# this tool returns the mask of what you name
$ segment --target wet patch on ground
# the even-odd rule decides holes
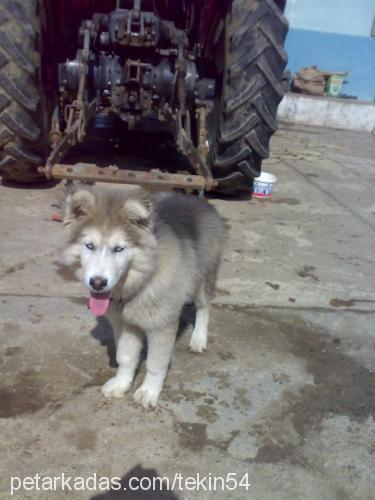
[[[191,423],[181,422],[176,425],[179,438],[179,443],[181,447],[189,449],[196,452],[201,450],[208,444],[207,431],[207,424],[199,423]]]
[[[83,384],[82,389],[84,389],[92,387],[100,387],[105,383],[107,382],[109,378],[113,377],[115,374],[115,370],[105,369],[103,369],[98,371],[91,376],[91,380]]]
[[[13,356],[21,353],[22,352],[22,348],[18,346],[12,346],[14,347],[9,347],[5,348],[4,355],[7,356]]]
[[[273,203],[291,205],[300,205],[301,202],[297,199],[293,198],[281,197],[276,197],[274,198],[273,199]]]
[[[226,352],[222,351],[218,351],[217,354],[222,361],[227,361],[235,359],[235,357],[232,352],[228,351]]]
[[[5,336],[5,337],[19,335],[22,331],[20,327],[16,322],[12,321],[7,321],[3,323],[2,330]]]
[[[232,431],[229,438],[225,440],[213,440],[208,438],[207,431],[208,426],[206,423],[178,422],[175,425],[179,438],[179,445],[183,448],[196,452],[203,450],[207,446],[211,446],[217,448],[222,451],[226,451],[235,437],[241,432],[237,430]]]
[[[88,304],[89,298],[87,297],[67,297],[67,298],[70,302],[74,304],[87,306]]]
[[[332,298],[329,303],[332,307],[337,307],[335,308],[344,307],[350,307],[354,306],[356,301],[353,299],[348,299],[348,300],[336,298]]]
[[[96,446],[97,437],[96,432],[91,429],[85,428],[81,428],[73,433],[67,435],[67,436],[77,449],[81,451],[94,451]]]
[[[163,391],[161,396],[164,400],[178,403],[185,402],[194,402],[208,395],[206,392],[196,391],[197,390],[185,389],[180,383],[180,389],[175,390],[165,387]]]
[[[87,338],[80,336],[71,341],[67,338],[69,332],[54,330],[55,335],[51,335],[49,328],[46,324],[49,318],[45,318],[43,314],[34,314],[32,309],[28,308],[28,319],[20,324],[13,321],[5,321],[0,327],[0,332],[3,343],[8,342],[2,349],[2,371],[4,375],[0,381],[0,418],[9,418],[38,412],[47,406],[51,408],[59,404],[63,405],[68,401],[82,395],[88,388],[102,386],[115,372],[108,367],[105,352],[95,343],[91,348]],[[29,343],[31,337],[34,343]]]
[[[225,296],[223,295],[227,296],[230,296],[231,294],[228,290],[223,288],[218,287],[215,289],[215,293],[218,295]]]
[[[57,261],[54,261],[53,263],[56,269],[56,272],[64,281],[69,282],[74,281],[78,281],[78,280],[75,274],[77,270],[77,267],[73,266],[66,266],[61,263]]]
[[[2,386],[0,386],[0,418],[4,418],[15,417],[20,415],[34,413],[43,408],[51,399],[43,393],[43,382],[34,370],[28,370],[15,374],[14,380],[9,380],[10,384]]]
[[[0,274],[0,278],[2,278],[9,275],[21,270],[23,270],[25,267],[26,262],[22,262],[15,265],[9,267],[4,271]]]
[[[205,424],[207,436],[199,446],[210,445],[217,446],[216,439],[211,440],[213,426],[219,435],[241,429],[241,434],[248,432],[251,440],[258,444],[248,456],[248,461],[256,463],[275,463],[285,462],[307,468],[307,460],[304,454],[304,445],[311,433],[319,432],[323,423],[328,419],[346,415],[351,421],[364,422],[375,413],[375,374],[353,358],[344,353],[340,338],[314,324],[305,322],[297,309],[286,314],[269,310],[222,304],[219,309],[229,325],[236,325],[236,343],[239,350],[233,349],[234,362],[230,359],[224,364],[204,373],[210,380],[210,394],[193,390],[194,398],[190,400],[197,410],[194,415],[201,420],[195,423]],[[176,403],[190,409],[189,401],[180,390],[164,392],[163,400],[171,403],[176,413]],[[298,382],[283,367],[293,365],[293,356],[297,365],[300,361],[306,372]],[[269,387],[261,361],[256,369],[254,355],[263,360],[269,371],[274,363],[280,369],[273,371]],[[220,358],[219,353],[224,351],[224,339],[215,339],[215,343],[208,347]],[[253,396],[259,391],[268,391],[267,386],[272,391],[263,405]],[[250,352],[248,365],[243,365],[244,359],[239,352],[244,352],[247,344]],[[231,420],[226,421],[226,408],[230,409]],[[234,375],[237,369],[239,377],[243,376],[243,383]],[[243,443],[244,447],[248,446],[245,436]],[[181,413],[177,410],[178,415],[186,415],[185,411]],[[187,439],[185,427],[183,440]]]
[[[212,405],[206,404],[199,404],[197,408],[196,414],[197,416],[202,418],[205,422],[211,423],[215,422],[218,418],[218,415],[216,410]]]
[[[301,269],[297,271],[297,275],[303,278],[310,278],[317,282],[319,281],[319,279],[314,273],[314,272],[316,269],[316,267],[311,265],[304,265]]]
[[[375,414],[375,374],[361,365],[354,359],[340,352],[340,339],[332,337],[329,333],[306,324],[299,318],[294,317],[289,320],[278,320],[277,325],[287,341],[291,351],[296,357],[304,360],[307,372],[312,373],[315,383],[306,385],[296,393],[287,393],[276,409],[275,407],[257,430],[263,440],[263,446],[259,449],[254,461],[258,462],[275,463],[285,460],[303,465],[304,459],[301,453],[301,446],[309,431],[318,429],[324,419],[338,415],[344,415],[353,420],[361,422]],[[291,443],[286,437],[285,427],[290,425],[297,434],[299,439],[294,438]],[[271,440],[269,434],[270,427],[274,430]],[[280,429],[279,436],[276,429]]]
[[[265,284],[272,288],[272,289],[277,290],[281,287],[279,286],[281,285],[273,283],[266,281]]]

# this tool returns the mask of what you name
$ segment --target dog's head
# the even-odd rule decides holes
[[[67,198],[64,222],[68,232],[68,241],[64,253],[66,264],[77,264],[81,267],[84,284],[90,291],[91,296],[89,304],[93,313],[97,315],[104,314],[109,306],[109,296],[111,292],[121,280],[125,280],[132,268],[141,272],[144,265],[145,256],[155,248],[155,238],[152,231],[152,203],[149,194],[141,190],[132,191],[128,193],[121,190],[83,187],[69,194]]]

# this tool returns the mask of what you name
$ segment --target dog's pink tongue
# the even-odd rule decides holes
[[[96,316],[100,316],[105,314],[109,306],[109,293],[91,293],[91,295],[89,301],[89,307],[92,313]]]

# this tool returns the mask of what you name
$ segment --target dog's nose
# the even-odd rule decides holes
[[[103,277],[92,277],[94,278],[90,278],[89,283],[92,288],[97,291],[99,291],[106,287],[107,283],[107,279],[101,278]]]

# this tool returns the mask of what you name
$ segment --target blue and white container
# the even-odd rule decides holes
[[[270,198],[272,195],[274,185],[278,179],[274,175],[263,171],[259,177],[254,178],[253,187],[253,196],[259,198]]]

